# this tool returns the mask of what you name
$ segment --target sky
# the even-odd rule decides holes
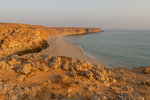
[[[105,30],[106,29],[134,29],[143,30],[147,29],[150,30],[150,0],[0,0],[0,22],[17,23],[21,23],[37,25],[43,25],[49,27],[57,27],[55,26],[62,27],[99,27]]]

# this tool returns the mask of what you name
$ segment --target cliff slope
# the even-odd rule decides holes
[[[79,28],[75,27],[77,28],[71,27],[56,27],[52,28],[47,28],[47,29],[49,33],[49,34],[62,35],[76,35],[83,34],[92,33],[101,32],[103,31],[99,28]]]
[[[1,55],[5,56],[13,54],[17,54],[21,55],[22,54],[31,52],[40,51],[42,48],[47,46],[46,41],[47,33],[44,27],[40,26],[35,26],[23,24],[0,24],[0,51]]]

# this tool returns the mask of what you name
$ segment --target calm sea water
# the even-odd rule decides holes
[[[95,58],[96,59],[100,60],[106,65],[123,67],[134,68],[132,67],[145,66],[150,65],[150,31],[146,30],[148,31],[111,31],[109,31],[111,30],[103,32],[94,34],[79,35],[73,36],[68,36],[67,39],[72,42],[76,44],[82,48],[85,52],[87,54]]]

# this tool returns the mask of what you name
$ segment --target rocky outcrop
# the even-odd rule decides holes
[[[83,34],[94,33],[101,32],[103,31],[99,28],[77,28],[69,27],[71,28],[67,27],[69,28],[65,27],[57,27],[53,28],[47,28],[47,29],[49,33],[49,34],[62,35],[78,35]]]
[[[47,33],[45,30],[45,28],[41,26],[36,26],[21,24],[0,24],[0,55],[5,56],[13,54],[16,54],[21,55],[27,53],[33,52],[37,52],[41,50],[43,49],[41,48],[46,48],[48,45],[46,41]]]
[[[88,83],[94,81],[107,86],[106,83],[112,84],[108,81],[110,80],[108,76],[112,73],[112,69],[102,66],[94,65],[88,62],[82,60],[78,60],[74,58],[66,57],[65,57],[43,56],[39,54],[33,54],[33,55],[25,57],[20,57],[16,55],[4,58],[0,60],[0,71],[12,73],[12,75],[16,78],[6,77],[10,79],[7,82],[4,77],[6,76],[0,77],[0,88],[0,94],[6,95],[11,100],[19,100],[33,98],[31,99],[36,99],[40,92],[42,93],[42,89],[46,88],[50,90],[52,89],[53,91],[53,86],[60,84],[59,85],[60,90],[64,91],[65,88],[67,92],[66,93],[62,92],[62,96],[61,94],[60,97],[57,97],[57,92],[50,95],[54,95],[55,96],[44,98],[42,98],[42,100],[47,99],[52,99],[56,98],[56,99],[69,96],[70,94],[70,98],[72,94],[71,94],[74,89],[72,89],[72,85],[77,85],[77,88],[82,87],[84,86],[85,90],[88,91],[94,92],[95,88],[95,86],[88,86]],[[38,73],[40,71],[44,73],[58,72],[54,74],[49,74],[45,80],[38,82],[37,81],[33,82],[35,77],[39,76]],[[88,82],[83,84],[81,80],[84,80],[82,79],[90,81]],[[77,90],[75,96],[78,97],[78,92]],[[40,85],[40,82],[42,82],[42,84],[47,84],[45,85]],[[50,77],[55,77],[54,79],[52,78],[47,78]],[[27,79],[32,79],[31,82]],[[80,99],[83,95],[80,94]],[[20,82],[24,82],[19,85]],[[62,74],[60,76],[60,73],[64,73]],[[31,86],[30,82],[33,84]]]
[[[101,66],[92,64],[86,61],[80,60],[73,58],[61,56],[45,56],[38,54],[34,54],[24,57],[20,57],[15,55],[8,57],[2,58],[0,61],[0,97],[3,96],[11,100],[40,100],[63,99],[79,99],[103,100],[143,100],[148,97],[149,89],[145,90],[142,85],[144,84],[138,84],[138,80],[142,79],[136,75],[137,79],[135,78],[135,74],[125,70],[121,69],[109,68],[105,66]],[[149,86],[149,81],[142,82]],[[146,93],[147,97],[145,96],[144,92]]]

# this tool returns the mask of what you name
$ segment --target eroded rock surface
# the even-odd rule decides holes
[[[43,100],[48,99],[46,100],[57,99],[77,99],[108,100],[144,100],[144,98],[148,98],[150,96],[147,94],[144,95],[140,93],[145,93],[145,92],[149,93],[148,90],[143,92],[143,86],[147,86],[149,89],[149,82],[145,81],[144,84],[139,83],[136,78],[133,79],[134,76],[138,77],[132,72],[127,71],[123,69],[107,68],[109,67],[103,66],[95,65],[85,61],[73,58],[61,56],[56,57],[54,56],[43,56],[39,54],[33,54],[29,56],[21,57],[15,55],[8,57],[2,58],[0,61],[0,96],[4,96],[11,100]],[[134,85],[138,83],[140,85]],[[8,74],[9,71],[9,76]]]
[[[46,41],[47,33],[44,27],[40,26],[29,25],[23,24],[8,24],[2,23],[4,24],[0,24],[0,55],[2,56],[6,55],[5,56],[13,54],[18,54],[20,55],[25,54],[31,52],[37,52],[41,50],[42,48],[46,48],[48,45]]]

